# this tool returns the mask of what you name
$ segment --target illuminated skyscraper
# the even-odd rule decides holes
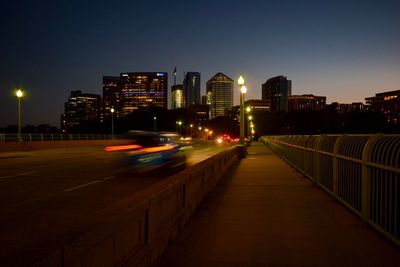
[[[184,95],[183,85],[179,84],[177,85],[173,85],[171,88],[171,109],[175,109],[182,108],[185,106]]]
[[[207,95],[207,102],[210,102],[210,107],[211,119],[219,116],[224,116],[226,110],[232,108],[233,104],[233,93],[234,81],[223,73],[218,73],[212,77],[207,83],[206,87]]]
[[[121,98],[120,77],[118,76],[103,76],[103,111],[104,117],[110,117],[111,115],[111,108],[114,108],[115,112],[114,114],[117,118],[121,116]]]
[[[270,111],[273,112],[281,111],[288,112],[288,98],[291,94],[292,86],[292,81],[288,80],[286,76],[277,76],[267,80],[266,83],[262,84],[262,100],[270,100]]]
[[[129,73],[121,73],[120,80],[121,78],[121,111],[123,116],[125,116],[137,109],[147,108],[153,106],[167,109],[168,85],[168,74],[165,72],[133,72]]]
[[[67,130],[75,126],[87,125],[89,123],[96,123],[100,121],[101,107],[101,99],[100,95],[94,94],[83,93],[79,91],[71,91],[71,94],[66,103],[65,101],[65,110],[62,116],[61,127],[63,130]]]
[[[184,91],[185,103],[186,107],[190,107],[190,105],[199,104],[200,104],[200,73],[198,72],[187,72],[185,75],[183,85]]]

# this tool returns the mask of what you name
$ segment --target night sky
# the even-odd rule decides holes
[[[326,95],[328,102],[338,101],[345,103],[359,101],[378,92],[400,89],[400,1],[337,0],[249,1],[101,1],[39,1],[2,1],[0,12],[0,126],[17,123],[17,102],[13,89],[20,86],[26,90],[27,94],[23,102],[23,125],[46,123],[59,126],[59,119],[71,90],[102,94],[102,75],[117,75],[121,72],[150,71],[166,71],[171,74],[175,65],[178,71],[178,81],[182,81],[183,71],[199,71],[202,76],[202,94],[204,94],[206,81],[219,71],[236,80],[241,73],[247,80],[248,93],[247,100],[261,98],[261,84],[274,75],[284,75],[293,81],[293,94],[305,94]],[[235,86],[235,104],[238,104],[238,90]]]

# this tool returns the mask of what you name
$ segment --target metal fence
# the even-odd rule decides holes
[[[376,135],[330,135],[264,136],[259,139],[262,142],[331,194],[370,224],[400,246],[400,135],[390,135],[378,134]]]
[[[97,140],[118,139],[124,139],[129,138],[129,135],[113,135],[115,136],[104,134],[21,134],[20,139],[18,134],[0,134],[0,142],[5,142],[28,141],[28,142],[35,141],[60,141],[83,140]]]

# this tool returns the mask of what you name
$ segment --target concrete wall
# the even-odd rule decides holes
[[[46,247],[40,246],[29,251],[23,252],[23,259],[19,263],[24,266],[148,266],[154,263],[163,251],[176,236],[208,192],[213,189],[218,181],[234,163],[238,161],[239,148],[235,147],[221,153],[183,171],[167,178],[130,197],[116,203],[105,211],[107,219],[96,227],[79,236],[68,241],[60,242],[64,245]]]
[[[82,140],[60,141],[36,141],[28,142],[30,141],[16,142],[0,142],[0,152],[22,151],[41,150],[45,149],[64,148],[75,147],[92,146],[96,146],[103,145],[101,146],[113,145],[128,144],[129,140],[124,139],[118,140],[114,140],[108,139],[110,140]]]

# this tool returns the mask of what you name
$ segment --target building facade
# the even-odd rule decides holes
[[[185,107],[190,107],[190,105],[200,104],[200,74],[199,72],[187,72],[184,77],[183,85],[184,91],[185,103]]]
[[[111,108],[114,108],[114,116],[120,119],[122,110],[121,101],[121,96],[120,77],[118,76],[103,76],[103,80],[102,84],[103,88],[103,114],[104,118],[109,118],[111,115]]]
[[[270,108],[271,112],[277,112],[281,111],[286,112],[288,111],[288,99],[291,95],[292,87],[292,81],[288,80],[287,77],[280,75],[282,76],[278,76],[268,79],[262,86],[262,100],[270,100]]]
[[[390,91],[376,94],[374,97],[370,97],[366,98],[366,102],[370,107],[371,111],[383,113],[389,123],[397,125],[400,124],[400,89],[395,91]]]
[[[207,83],[206,87],[207,95],[207,100],[210,104],[210,117],[215,118],[219,116],[225,116],[225,110],[232,108],[233,104],[233,93],[234,81],[223,73],[218,73],[212,77]]]
[[[90,123],[96,123],[100,122],[101,116],[101,96],[97,94],[93,94],[83,93],[78,90],[76,91],[71,91],[71,94],[64,106],[64,114],[60,117],[62,118],[61,125],[62,130],[66,130],[67,131],[73,127],[86,125]]]
[[[300,110],[307,110],[316,111],[324,109],[326,105],[326,97],[324,96],[315,96],[311,94],[307,94],[305,95],[295,95],[289,96],[288,101],[288,109],[289,111]]]
[[[121,73],[120,77],[121,95],[121,113],[123,117],[138,109],[142,109],[154,106],[155,107],[159,107],[167,109],[168,89],[168,73],[164,72],[131,72],[127,73]]]
[[[171,109],[185,108],[184,93],[183,85],[179,84],[177,85],[173,85],[171,88]]]
[[[250,111],[253,112],[266,112],[270,111],[270,101],[268,100],[256,99],[252,99],[250,100],[246,100],[244,104],[245,108],[250,108]]]

